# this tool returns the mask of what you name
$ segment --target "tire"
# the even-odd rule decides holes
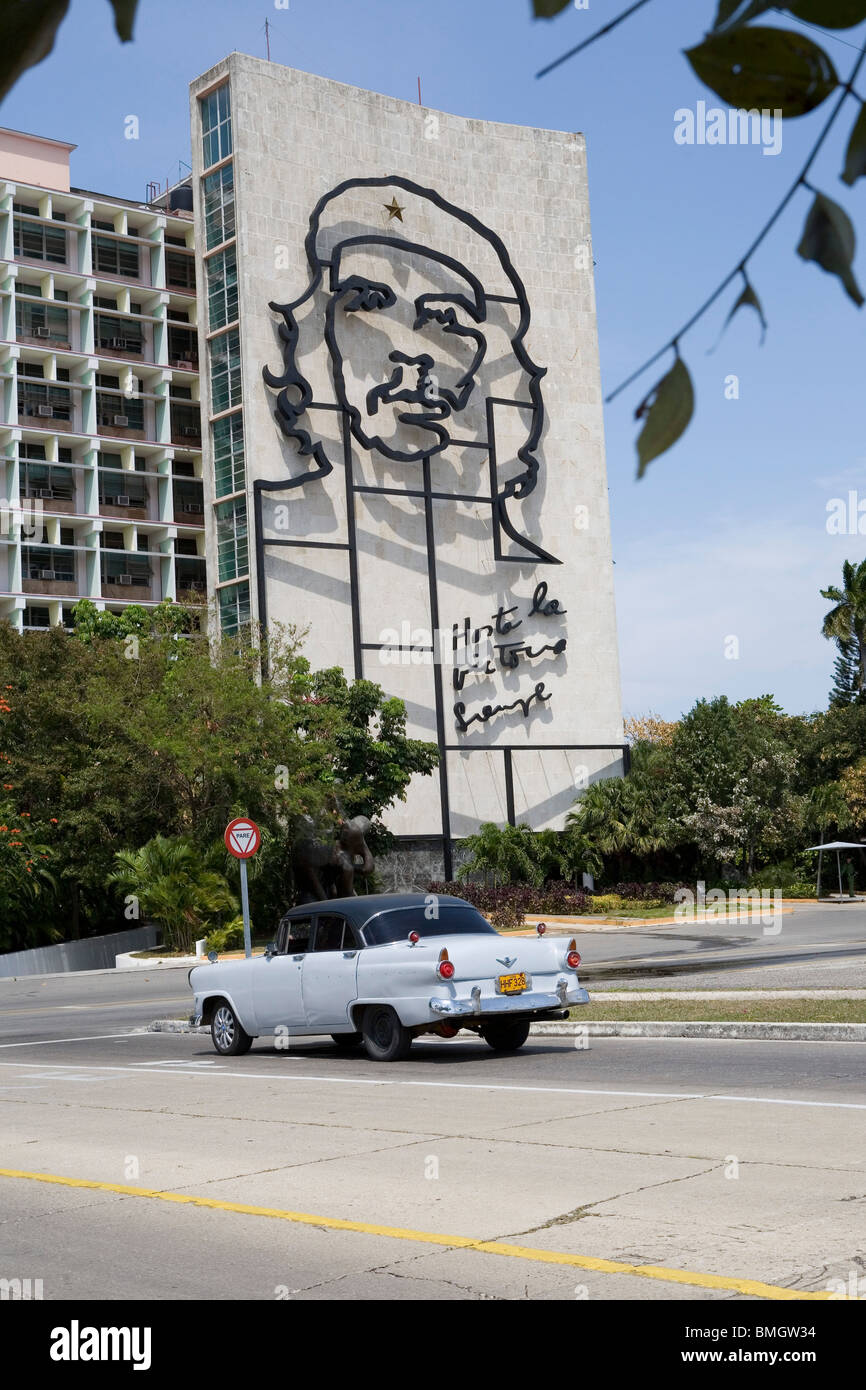
[[[228,1003],[224,1002],[215,1010],[211,1023],[211,1035],[214,1048],[221,1056],[234,1056],[246,1054],[251,1048],[253,1039],[242,1027],[234,1011]]]
[[[335,1044],[338,1050],[346,1052],[354,1050],[360,1046],[363,1040],[361,1032],[354,1032],[335,1035],[331,1035],[332,1040]]]
[[[489,1046],[496,1051],[507,1052],[516,1051],[526,1042],[530,1028],[530,1021],[526,1019],[496,1021],[485,1025],[481,1029],[481,1035]]]
[[[411,1034],[401,1023],[395,1011],[387,1006],[372,1006],[365,1010],[362,1028],[364,1047],[371,1061],[390,1062],[403,1060],[408,1054],[412,1040]]]

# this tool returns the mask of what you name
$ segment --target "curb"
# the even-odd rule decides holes
[[[530,1033],[535,1036],[574,1037],[678,1038],[695,1039],[820,1041],[825,1042],[866,1042],[866,1024],[735,1022],[616,1022],[594,1021],[583,1024],[569,1022],[532,1024]],[[195,1027],[184,1020],[154,1020],[145,1031],[151,1032],[211,1034],[208,1026]]]
[[[866,1043],[866,1024],[819,1023],[725,1022],[668,1022],[592,1021],[585,1023],[542,1023],[532,1025],[532,1033],[546,1036],[657,1038],[690,1038],[744,1040],[770,1040],[856,1042]]]

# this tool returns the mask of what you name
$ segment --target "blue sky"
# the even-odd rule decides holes
[[[603,379],[606,393],[667,340],[733,266],[797,174],[829,107],[784,125],[782,151],[773,158],[755,146],[681,146],[674,141],[675,111],[717,99],[697,81],[681,51],[699,41],[714,16],[717,0],[656,0],[593,48],[538,82],[533,72],[625,8],[624,0],[594,0],[549,22],[532,22],[529,0],[290,0],[288,8],[242,0],[141,0],[135,43],[121,47],[114,35],[107,2],[74,0],[52,55],[20,81],[0,111],[2,124],[75,141],[74,184],[139,200],[148,181],[177,177],[180,160],[189,160],[187,82],[233,49],[264,57],[264,20],[270,19],[273,60],[401,98],[416,99],[419,74],[425,105],[468,116],[585,132],[587,136]],[[866,502],[862,310],[855,309],[836,280],[794,254],[811,198],[802,189],[750,267],[770,325],[763,349],[755,314],[741,312],[713,354],[734,288],[681,344],[698,393],[696,417],[684,438],[636,482],[633,411],[662,370],[653,369],[605,410],[625,713],[677,716],[701,696],[724,693],[734,700],[771,691],[790,713],[825,707],[835,650],[820,637],[821,587],[837,582],[843,561],[866,555],[866,535],[828,535],[826,503],[855,489]],[[838,179],[857,103],[850,102],[809,178],[839,203],[866,234],[865,180],[851,190]],[[858,29],[810,36],[822,44],[844,79],[854,61]],[[124,140],[124,116],[139,116],[140,140]],[[739,400],[725,399],[725,378],[739,377]],[[724,655],[730,637],[738,639],[738,658]],[[866,289],[866,257],[854,265]]]

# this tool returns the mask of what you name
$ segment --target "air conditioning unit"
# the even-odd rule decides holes
[[[181,509],[192,514],[203,514],[204,509],[202,503],[196,502],[190,502],[183,504]]]
[[[187,426],[189,427],[183,427],[180,432],[183,437],[191,437],[198,438],[200,434],[200,429],[195,427]]]
[[[56,580],[56,572],[53,570],[40,570],[38,576],[41,580],[52,581]]]
[[[173,365],[175,368],[189,371],[193,371],[195,369],[192,361],[187,359],[178,359],[173,361]]]
[[[49,405],[39,405],[37,409],[37,413],[39,417],[44,417],[49,418],[53,417],[53,407]]]
[[[117,577],[116,582],[122,585],[129,586],[133,584],[135,578],[130,574],[122,574]]]
[[[113,415],[113,425],[119,427],[128,427],[129,417],[125,415]]]
[[[201,591],[205,589],[205,584],[203,581],[195,580],[189,583],[188,587],[192,590]]]
[[[130,499],[129,495],[117,495],[113,500],[113,505],[124,507],[130,506]]]
[[[49,338],[51,335],[51,330],[45,326],[35,326],[32,330],[32,336],[40,338]]]

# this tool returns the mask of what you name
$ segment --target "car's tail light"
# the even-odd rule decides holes
[[[581,957],[576,948],[576,941],[573,937],[568,944],[568,952],[566,958],[567,966],[572,969],[577,969],[581,962]]]
[[[539,937],[544,935],[547,929],[545,922],[541,922],[537,924],[536,930]]]
[[[415,931],[411,931],[408,936],[409,943],[413,946],[419,942],[420,938],[419,934]]]
[[[454,976],[455,968],[448,956],[447,948],[443,948],[440,954],[437,968],[437,972],[441,979],[445,980],[449,980]]]

